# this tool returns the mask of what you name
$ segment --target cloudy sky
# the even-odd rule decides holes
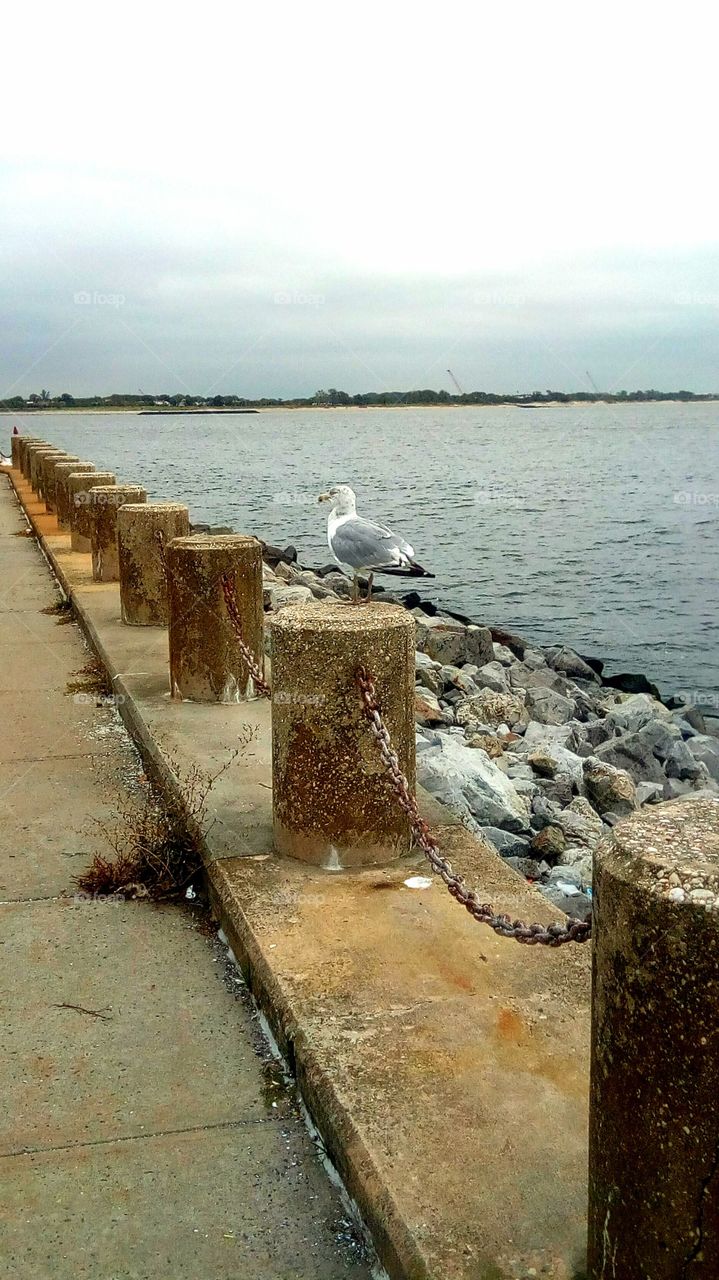
[[[719,278],[716,158],[716,25],[705,4],[684,3],[680,10],[649,4],[409,4],[230,6],[209,1],[182,11],[131,2],[107,11],[93,3],[48,7],[29,2],[7,22],[3,76],[0,396],[32,392],[182,391],[290,396],[330,386],[354,391],[446,386],[449,366],[464,389],[525,390],[604,387],[718,390]]]

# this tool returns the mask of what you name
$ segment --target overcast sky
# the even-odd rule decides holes
[[[183,9],[131,3],[109,10],[95,4],[25,5],[5,22],[3,75],[0,397],[47,388],[84,394],[128,390],[291,396],[331,386],[351,391],[450,386],[448,366],[465,390],[591,389],[587,371],[599,387],[718,390],[719,272],[716,158],[716,21],[704,5],[534,3],[506,5],[389,3],[226,6],[209,1]]]

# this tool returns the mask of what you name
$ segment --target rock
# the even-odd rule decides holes
[[[678,713],[679,718],[683,719],[696,733],[702,735],[706,734],[706,724],[704,716],[698,708],[688,703],[682,705]]]
[[[595,750],[596,757],[603,761],[629,773],[635,781],[662,781],[664,774],[661,761],[666,759],[675,741],[682,738],[680,732],[672,722],[664,723],[654,719],[636,733],[626,733],[600,744]]]
[[[491,727],[496,728],[505,722],[510,725],[518,723],[527,723],[528,715],[522,699],[513,694],[507,693],[497,693],[485,688],[469,700],[469,708],[473,716]]]
[[[559,826],[547,825],[535,834],[531,841],[530,847],[533,853],[549,862],[555,862],[563,852],[566,843],[564,834]]]
[[[467,746],[474,749],[483,749],[489,757],[493,759],[500,757],[504,755],[504,748],[497,738],[491,735],[481,733],[472,735],[467,741]]]
[[[704,718],[706,734],[719,740],[719,718],[705,714]]]
[[[645,693],[639,693],[625,699],[618,705],[614,707],[608,712],[607,721],[612,730],[623,732],[636,733],[652,721],[663,720],[668,722],[672,721],[671,713],[664,705]]]
[[[530,754],[527,758],[528,763],[537,775],[541,777],[552,778],[556,775],[558,768],[558,764],[555,758],[545,750],[540,749]]]
[[[665,767],[667,777],[690,781],[697,781],[702,775],[702,770],[699,761],[690,750],[687,742],[680,738],[673,743],[666,758]]]
[[[578,678],[598,684],[602,683],[599,676],[575,651],[566,646],[546,650],[546,660],[552,668],[576,679]]]
[[[591,885],[593,873],[593,852],[582,845],[567,845],[562,855],[561,862],[556,865],[563,868],[565,872],[570,870],[580,877],[583,885]]]
[[[504,666],[511,666],[516,660],[515,656],[509,648],[505,645],[497,643],[493,643],[493,650],[494,660],[500,663]]]
[[[415,718],[420,724],[429,726],[444,722],[443,711],[436,695],[426,688],[415,689]]]
[[[639,782],[636,787],[636,803],[638,807],[646,803],[655,803],[659,801],[663,798],[663,785],[658,783],[650,782]]]
[[[416,678],[420,686],[430,690],[433,694],[437,696],[441,695],[444,689],[444,684],[441,676],[439,667],[434,664],[432,666],[416,668]]]
[[[524,651],[522,660],[526,668],[534,671],[538,670],[546,666],[546,660],[543,653],[538,649],[527,647]]]
[[[475,664],[480,668],[494,660],[492,633],[489,628],[471,625],[466,628],[466,660]]]
[[[708,734],[695,737],[687,741],[686,746],[693,758],[704,765],[712,779],[719,782],[719,739]]]
[[[270,606],[273,610],[277,611],[290,605],[311,603],[314,599],[313,594],[308,587],[300,585],[287,585],[279,581],[274,584],[269,584],[267,589],[269,596]],[[285,566],[280,562],[278,570]],[[282,576],[278,573],[278,578]]]
[[[550,869],[547,879],[547,883],[552,884],[563,883],[568,884],[578,889],[582,889],[582,876],[581,871],[577,866],[566,865],[563,863],[557,865]]]
[[[534,859],[530,857],[516,856],[510,856],[505,858],[506,863],[521,876],[530,881],[535,882],[540,880],[542,876],[547,873],[542,868],[549,869],[546,863]]]
[[[566,809],[555,817],[555,823],[563,832],[566,842],[575,845],[580,845],[590,850],[594,849],[604,833],[604,827],[602,821],[585,797],[576,797],[570,803]]]
[[[595,747],[615,736],[615,726],[606,718],[587,722],[584,728],[585,741],[593,747]]]
[[[515,857],[520,858],[525,856],[529,848],[529,840],[517,834],[502,830],[493,826],[482,826],[481,831],[482,836],[495,847],[503,858]]]
[[[655,685],[648,681],[644,674],[626,673],[621,673],[614,676],[602,676],[603,685],[631,694],[638,694],[645,693],[658,700],[660,696],[659,691]]]
[[[509,672],[509,682],[512,688],[532,689],[555,689],[561,693],[569,687],[569,683],[564,676],[550,669],[546,665],[539,669],[531,669],[524,663],[516,662]]]
[[[337,569],[324,575],[323,580],[324,584],[333,590],[339,596],[346,598],[351,597],[351,584],[344,574]]]
[[[575,794],[575,786],[578,790],[578,784],[576,779],[566,772],[560,772],[553,778],[538,779],[537,784],[543,795],[549,800],[562,807],[568,806]]]
[[[453,736],[438,733],[439,746],[421,754],[417,761],[417,781],[438,799],[442,801],[473,830],[488,825],[519,833],[529,830],[528,810],[509,779],[482,750],[469,750]]]
[[[611,811],[621,816],[625,816],[633,812],[636,806],[636,791],[634,781],[628,773],[594,757],[590,757],[583,762],[584,783],[588,797],[596,810],[602,816]]]
[[[665,780],[663,787],[663,796],[665,800],[672,800],[681,798],[693,792],[693,788],[689,782],[679,780],[678,778],[670,777]]]
[[[479,692],[480,686],[465,670],[452,665],[442,665],[439,673],[445,688],[452,688],[458,691],[466,697],[470,697]]]
[[[505,669],[499,661],[491,661],[478,669],[475,679],[477,685],[481,688],[486,688],[499,693],[509,693],[509,687]]]
[[[493,627],[490,629],[493,642],[504,645],[520,658],[522,658],[526,648],[526,641],[520,637],[499,627]]]
[[[441,616],[429,617],[424,614],[417,616],[417,611],[413,611],[417,617],[417,647],[432,658],[443,664],[459,665],[469,657],[466,636],[466,628],[460,623]]]
[[[546,725],[559,725],[568,723],[573,717],[574,713],[574,703],[555,690],[544,688],[528,688],[526,698],[526,705],[532,719]]]
[[[531,721],[527,727],[523,739],[523,748],[528,749],[546,749],[552,754],[555,747],[561,746],[570,748],[576,744],[575,727],[570,723],[557,726],[543,725],[536,721]]]
[[[575,887],[571,886],[564,890],[559,888],[557,884],[540,885],[540,890],[554,906],[569,916],[585,922],[591,916],[592,908],[591,898],[579,890],[569,891]]]

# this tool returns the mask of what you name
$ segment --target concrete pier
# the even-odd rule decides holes
[[[369,1267],[341,1241],[343,1208],[324,1173],[294,1102],[262,1049],[255,1016],[202,909],[81,893],[74,882],[96,852],[111,860],[115,851],[97,819],[115,829],[118,808],[133,818],[143,813],[148,789],[142,763],[110,700],[76,690],[89,654],[80,626],[53,612],[60,598],[47,562],[31,537],[5,474],[0,477],[0,932],[3,944],[0,982],[3,1034],[0,1128],[0,1201],[2,1205],[2,1275],[9,1280],[276,1280],[370,1280]],[[116,584],[91,584],[85,566],[67,551],[67,537],[47,535],[70,571],[78,574],[88,599],[112,601],[113,630],[131,647],[136,635],[117,624]],[[160,632],[140,638],[163,649],[160,680],[166,681],[166,640]],[[39,512],[36,517],[47,530],[55,523]]]
[[[46,510],[48,514],[55,514],[57,509],[56,502],[56,470],[59,465],[72,462],[79,462],[80,458],[76,455],[62,453],[64,454],[44,456],[42,466],[42,484]]]
[[[20,461],[20,443],[22,438],[19,434],[15,435],[14,433],[11,437],[11,461],[13,469],[19,469]]]
[[[135,503],[125,505],[118,510],[117,525],[121,611],[123,622],[130,625],[147,626],[167,626],[169,618],[168,594],[165,549],[173,539],[188,536],[190,531],[189,510],[183,503]]]
[[[74,462],[61,461],[54,467],[55,491],[55,512],[59,529],[63,531],[68,531],[70,527],[70,496],[66,481],[71,474],[80,474],[90,473],[96,470],[95,463],[79,460]]]
[[[139,504],[146,501],[146,490],[140,485],[111,484],[107,485],[94,485],[89,491],[88,515],[92,560],[93,580],[100,582],[119,581],[119,569],[117,521],[119,508],[126,503]]]
[[[719,800],[698,798],[658,805],[619,824],[595,853],[592,1043],[590,1120],[589,1273],[592,1279],[715,1280],[719,1256],[719,1118],[716,1107],[719,1084]]]
[[[177,539],[167,547],[169,603],[170,688],[173,698],[205,702],[234,703],[255,696],[254,682],[238,643],[237,633],[229,616],[221,580],[228,574],[232,579],[243,639],[262,671],[264,667],[262,565],[261,545],[257,539],[241,535],[202,535]]]
[[[415,627],[414,617],[399,606],[379,604],[366,606],[336,605],[287,607],[272,619],[272,665],[273,819],[275,846],[281,853],[333,869],[389,863],[411,848],[410,821],[389,789],[376,743],[363,714],[355,678],[356,667],[363,663],[374,677],[384,720],[413,793],[415,785],[414,677]]]
[[[44,446],[41,448],[33,448],[30,453],[30,480],[31,486],[37,498],[42,498],[42,468],[44,457],[54,455],[60,457],[63,455],[64,451],[53,446]]]
[[[114,485],[117,479],[111,471],[95,471],[91,473],[71,473],[65,482],[68,491],[69,503],[68,509],[71,535],[71,547],[73,551],[87,554],[91,554],[91,536],[90,493],[93,487]]]

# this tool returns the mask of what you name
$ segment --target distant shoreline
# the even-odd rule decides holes
[[[584,408],[589,405],[602,404],[617,408],[669,403],[687,406],[719,402],[719,393],[691,398],[665,395],[660,399],[606,399],[600,396],[590,399],[534,402],[500,401],[496,403],[419,402],[363,405],[309,405],[283,404],[234,407],[202,406],[155,408],[132,406],[92,407],[68,406],[0,408],[0,415],[22,417],[53,415],[90,415],[94,416],[124,414],[139,416],[177,417],[184,416],[230,416],[282,412],[353,412],[362,413],[375,411],[425,409],[450,410],[480,410],[509,409],[528,410]]]

